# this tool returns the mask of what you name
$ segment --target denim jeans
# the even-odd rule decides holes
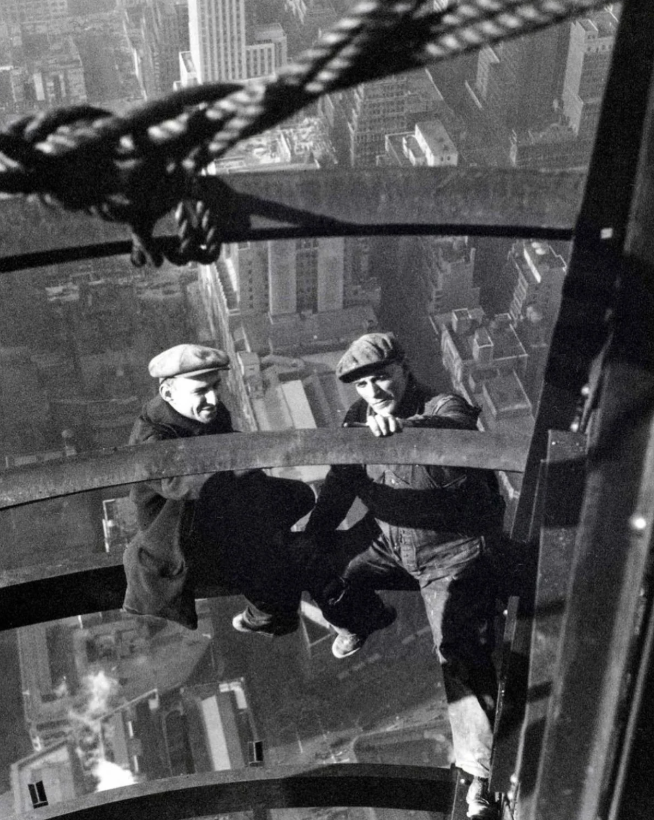
[[[495,593],[492,575],[481,553],[482,539],[476,538],[441,544],[430,543],[428,531],[398,528],[378,523],[369,516],[349,530],[336,531],[334,542],[334,556],[342,576],[348,583],[366,594],[371,589],[413,589],[421,592],[442,670],[456,765],[472,776],[489,777],[494,713],[497,696],[497,678],[493,662]]]

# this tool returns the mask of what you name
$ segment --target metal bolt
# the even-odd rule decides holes
[[[637,532],[643,532],[647,527],[647,519],[641,514],[635,514],[630,517],[629,524],[631,529]]]

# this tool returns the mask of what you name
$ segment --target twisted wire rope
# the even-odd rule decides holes
[[[181,241],[175,259],[207,257],[219,251],[218,230],[219,216],[194,196],[194,180],[201,171],[240,141],[277,125],[321,96],[418,67],[540,29],[605,6],[605,0],[458,0],[443,11],[433,11],[431,0],[361,0],[315,44],[273,77],[251,81],[244,85],[218,83],[190,88],[137,107],[121,117],[91,106],[79,106],[23,118],[0,134],[0,192],[41,195],[46,201],[72,209],[85,210],[103,218],[130,223],[134,239],[134,263],[161,262],[163,255],[153,247],[152,230],[158,218],[175,208]]]

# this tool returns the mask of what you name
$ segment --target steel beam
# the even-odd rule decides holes
[[[134,820],[177,820],[247,811],[256,808],[275,809],[313,807],[369,807],[403,809],[409,811],[424,811],[444,814],[450,810],[454,789],[453,775],[450,769],[376,764],[337,764],[318,767],[253,768],[167,778],[87,795],[76,800],[39,808],[38,815],[42,820],[64,817],[68,820],[115,820],[119,815]],[[33,818],[32,812],[15,817]]]
[[[524,719],[522,723],[518,761],[520,805],[522,813],[527,813],[533,794],[538,771],[546,719],[561,636],[576,536],[584,487],[586,460],[586,438],[583,434],[557,431],[550,434],[547,457],[543,465],[543,481],[539,488],[542,499],[542,512],[540,518],[539,559],[533,606],[529,607],[531,619],[531,652],[526,652],[523,663],[516,663],[513,670],[515,675],[528,675],[527,684],[524,688]]]
[[[401,434],[383,438],[374,438],[367,429],[321,429],[255,433],[229,434],[156,442],[64,458],[0,471],[0,509],[89,490],[134,483],[157,478],[241,469],[331,464],[374,463],[431,464],[482,468],[518,472],[523,469],[529,438],[520,435],[483,433],[476,431],[405,429]]]
[[[198,178],[198,191],[222,218],[222,241],[231,242],[326,236],[411,234],[488,235],[552,239],[571,239],[583,192],[584,175],[576,172],[550,172],[498,169],[420,168],[364,169],[238,173],[224,176]],[[0,273],[96,257],[130,253],[129,228],[81,214],[45,207],[35,200],[13,197],[0,200]],[[170,238],[176,231],[171,215],[161,220],[156,234]]]

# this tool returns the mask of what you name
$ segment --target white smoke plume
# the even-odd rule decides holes
[[[82,684],[80,696],[69,713],[77,753],[83,769],[95,781],[95,790],[100,791],[130,785],[137,781],[132,772],[106,759],[102,731],[102,718],[117,705],[120,687],[118,681],[101,670],[85,677]]]
[[[99,759],[92,770],[94,776],[98,781],[96,791],[103,791],[130,785],[136,782],[136,778],[130,770],[125,769],[114,763],[105,759]]]

